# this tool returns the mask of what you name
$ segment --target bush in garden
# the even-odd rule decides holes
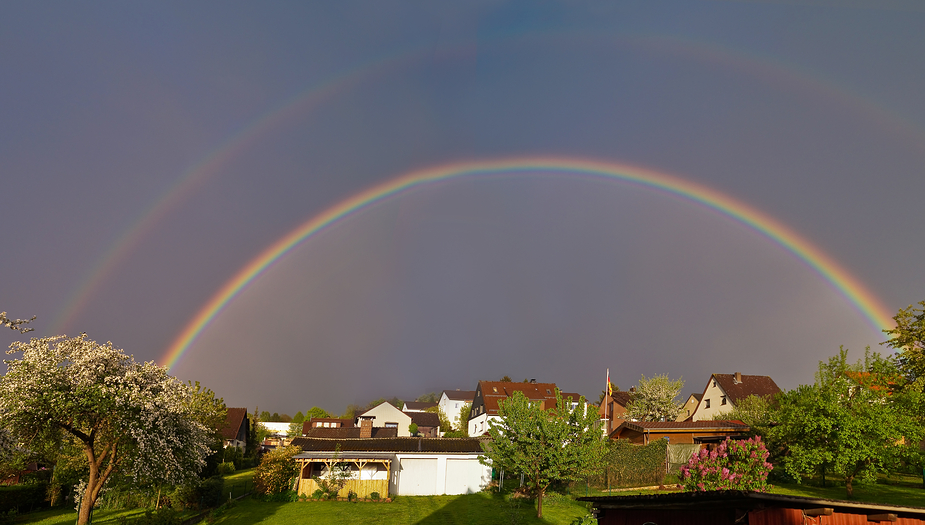
[[[712,451],[704,449],[692,457],[688,463],[680,469],[681,482],[686,491],[731,490],[768,491],[767,478],[773,467],[767,460],[769,454],[759,436],[751,439],[735,441],[727,439]]]
[[[270,495],[281,494],[292,489],[292,480],[299,474],[299,467],[292,458],[302,450],[296,446],[288,446],[275,449],[265,454],[256,469],[253,478],[255,486],[255,491],[259,494]]]

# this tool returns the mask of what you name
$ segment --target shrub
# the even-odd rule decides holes
[[[325,492],[321,489],[320,488],[315,490],[312,494],[312,498],[315,499],[324,499],[325,497]]]
[[[369,494],[369,498],[372,500],[377,501],[381,499],[381,497],[379,493],[374,491]]]
[[[608,442],[603,462],[604,466],[603,472],[589,479],[590,483],[597,486],[639,486],[660,484],[664,481],[665,473],[665,463],[667,455],[667,441],[663,439],[653,441],[646,445],[635,445],[624,439]]]
[[[223,489],[223,480],[219,477],[214,477],[204,480],[194,480],[187,484],[177,487],[171,499],[172,503],[178,506],[185,508],[214,507],[220,505],[223,501],[224,490]]]
[[[233,462],[223,462],[218,465],[217,470],[218,474],[223,476],[233,474],[236,470]]]
[[[258,494],[269,495],[281,494],[288,491],[292,488],[292,479],[299,474],[299,469],[292,457],[302,450],[296,446],[288,446],[275,449],[265,454],[255,472],[253,478],[255,486],[255,490]]]
[[[759,436],[748,440],[735,441],[727,439],[712,451],[704,449],[692,457],[686,466],[681,467],[681,481],[686,491],[733,490],[768,491],[767,478],[773,467],[767,460],[769,454]]]

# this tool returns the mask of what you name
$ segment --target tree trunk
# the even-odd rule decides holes
[[[541,487],[538,487],[537,494],[537,518],[542,518],[542,508],[543,498],[545,490]]]
[[[846,485],[847,496],[849,499],[853,499],[853,486],[852,484],[854,476],[852,475],[848,475],[845,477]]]

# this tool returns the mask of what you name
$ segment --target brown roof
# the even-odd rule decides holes
[[[301,447],[304,452],[328,452],[339,450],[344,453],[355,452],[444,452],[467,453],[482,453],[479,438],[438,438],[400,437],[380,439],[324,439],[303,437],[293,439],[292,444]]]
[[[734,404],[739,402],[750,395],[755,395],[760,397],[771,396],[782,391],[769,376],[747,375],[741,375],[741,382],[736,383],[736,374],[713,374],[712,376],[726,393],[730,401]]]
[[[438,403],[424,402],[409,401],[404,403],[403,409],[420,410],[426,410],[427,408],[436,407]]]
[[[547,409],[552,408],[556,398],[555,392],[557,387],[555,383],[525,383],[480,381],[479,386],[481,390],[486,412],[490,415],[498,415],[498,402],[511,396],[514,392],[521,391],[529,400],[544,400],[553,402],[545,405]],[[571,397],[573,402],[577,402],[581,396],[576,393],[568,393],[562,392],[560,396],[564,399]]]
[[[239,433],[247,415],[247,408],[227,408],[225,426],[221,429],[222,439],[236,439]]]
[[[358,427],[343,427],[337,428],[313,427],[304,432],[304,437],[319,438],[335,438],[339,439],[346,438],[360,438],[361,429]],[[371,438],[376,439],[397,437],[398,428],[374,428],[371,429]]]
[[[420,427],[440,427],[440,422],[439,415],[431,412],[406,412],[405,414],[411,417],[412,422]]]
[[[729,430],[744,431],[748,430],[748,426],[738,421],[710,420],[702,420],[700,421],[678,421],[657,422],[625,421],[617,428],[626,428],[640,432],[647,430],[651,431],[655,430],[664,431],[680,431],[695,430],[699,431],[708,430]]]
[[[471,403],[475,396],[476,392],[475,391],[447,390],[442,391],[447,397],[448,399],[462,401]]]

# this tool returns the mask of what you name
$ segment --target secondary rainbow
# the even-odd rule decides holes
[[[782,246],[807,264],[836,289],[879,331],[892,326],[891,316],[880,300],[856,278],[823,251],[779,221],[759,210],[714,189],[667,174],[632,165],[555,157],[519,157],[503,159],[452,163],[410,172],[372,187],[340,202],[311,218],[275,242],[245,266],[207,302],[174,340],[160,361],[168,367],[173,367],[213,318],[251,282],[261,275],[268,267],[306,239],[341,219],[384,200],[422,186],[458,177],[524,174],[536,173],[600,177],[651,188],[701,204],[752,228]]]

